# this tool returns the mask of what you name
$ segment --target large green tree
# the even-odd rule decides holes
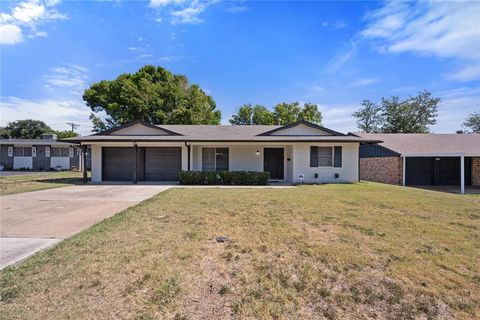
[[[6,133],[5,134],[12,138],[23,139],[35,139],[41,137],[42,133],[46,133],[55,132],[51,128],[42,121],[29,119],[24,120],[19,120],[8,123],[8,124],[5,128]]]
[[[480,112],[475,112],[471,114],[470,114],[466,120],[463,124],[466,127],[470,128],[473,132],[478,133],[480,133]]]
[[[367,100],[363,100],[361,104],[363,106],[359,110],[353,113],[353,116],[356,120],[357,126],[362,132],[373,133],[380,132],[380,127],[382,123],[382,113],[381,115],[382,108],[371,101]]]
[[[127,123],[136,120],[142,120],[154,124],[219,124],[221,119],[221,113],[216,107],[215,101],[197,85],[190,85],[187,78],[183,75],[173,74],[164,68],[146,65],[134,74],[123,74],[111,81],[104,80],[92,85],[84,92],[83,99],[93,112],[91,118],[94,125],[94,131],[101,131],[115,125]],[[103,121],[97,114],[101,112],[106,113],[107,117]]]
[[[237,113],[233,115],[229,122],[234,125],[270,125],[275,124],[284,125],[292,123],[302,119],[308,121],[319,124],[321,124],[322,119],[322,115],[316,104],[310,103],[306,103],[301,107],[298,102],[290,103],[283,102],[276,105],[273,111],[269,111],[266,107],[259,105],[252,106],[251,104],[246,104],[240,107]]]
[[[366,101],[362,102],[363,107],[353,114],[357,121],[357,124],[360,129],[367,132],[400,133],[424,133],[429,132],[429,126],[436,124],[437,111],[440,98],[432,97],[431,93],[427,91],[423,91],[416,96],[410,97],[402,101],[397,95],[390,98],[381,97],[381,106],[379,107],[370,101]]]
[[[274,124],[274,119],[273,115],[265,106],[259,105],[252,106],[251,104],[245,104],[239,108],[237,114],[233,115],[229,122],[234,125],[269,125]]]

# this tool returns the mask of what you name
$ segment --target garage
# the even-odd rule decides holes
[[[178,173],[181,171],[181,148],[177,147],[167,148],[168,147],[157,148],[152,147],[148,148],[144,148],[144,181],[175,181],[179,179]]]
[[[134,181],[134,174],[133,169],[135,165],[135,153],[133,147],[102,147],[102,181]]]
[[[406,169],[405,173],[406,185],[459,185],[461,180],[460,167],[461,166],[460,157],[406,157]],[[465,156],[465,185],[471,185],[471,158]]]
[[[178,174],[181,169],[181,147],[141,147],[137,148],[137,155],[135,156],[135,147],[102,147],[102,181],[134,181],[135,177],[139,181],[175,181],[179,179]],[[137,176],[134,175],[135,168],[137,168]]]

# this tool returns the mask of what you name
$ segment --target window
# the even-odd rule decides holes
[[[310,149],[310,167],[332,167],[333,157],[332,147],[322,147],[312,146]]]
[[[60,157],[61,155],[61,148],[53,147],[51,149],[51,156],[54,157]]]
[[[46,146],[45,149],[45,155],[46,157],[50,157],[50,146]]]
[[[69,148],[60,148],[61,150],[61,157],[69,157]]]
[[[229,171],[229,148],[202,148],[202,171]]]
[[[36,157],[36,147],[32,147],[31,154],[32,152],[32,157]]]
[[[15,147],[14,146],[13,153],[15,157],[28,156],[32,156],[32,147]]]
[[[14,147],[10,146],[8,148],[8,157],[13,157],[13,148]]]

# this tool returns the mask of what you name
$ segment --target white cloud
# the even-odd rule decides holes
[[[233,7],[229,7],[225,10],[228,12],[233,13],[239,13],[244,12],[248,10],[248,7],[244,6],[231,6]]]
[[[0,25],[0,44],[8,45],[12,45],[22,41],[22,33],[21,29],[17,26],[12,24],[6,24],[4,25]]]
[[[190,1],[180,0],[150,0],[150,7],[155,8],[160,15],[162,13],[167,15],[171,24],[198,24],[204,21],[200,17],[201,13],[205,11],[206,8],[215,3],[219,0],[194,0]],[[156,22],[164,22],[164,17],[158,15],[155,19]]]
[[[2,97],[0,103],[0,125],[5,126],[9,122],[24,119],[30,119],[41,120],[48,124],[66,124],[62,127],[55,126],[55,129],[69,129],[65,122],[74,122],[80,124],[79,133],[86,134],[90,132],[92,126],[89,120],[90,110],[82,102],[71,100],[42,100],[36,101],[18,98],[19,97]]]
[[[334,29],[342,29],[346,27],[347,26],[345,22],[342,20],[338,20],[336,21],[332,21],[334,22],[328,21],[323,21],[321,24],[322,27],[330,27]]]
[[[351,83],[352,86],[367,86],[375,83],[379,81],[377,79],[367,78],[359,78]]]
[[[446,75],[449,79],[461,81],[468,81],[480,79],[480,29],[479,25],[480,7],[480,2],[447,2],[433,1],[405,3],[394,1],[386,3],[381,9],[370,12],[366,17],[368,25],[362,32],[363,38],[377,40],[376,46],[380,48],[382,52],[391,53],[409,52],[427,56],[431,56],[453,60],[458,66],[458,70]]]
[[[68,18],[65,15],[60,13],[53,8],[60,1],[50,0],[28,0],[19,3],[12,7],[9,14],[4,12],[0,13],[0,25],[1,35],[0,44],[15,44],[19,42],[24,38],[23,33],[28,33],[28,38],[41,37],[49,36],[47,32],[38,30],[39,26],[48,21],[60,20]]]
[[[324,69],[324,71],[331,73],[335,72],[339,69],[353,57],[356,52],[358,43],[358,41],[351,40],[350,43],[342,48],[342,50],[337,52],[335,56],[328,62]]]
[[[67,66],[55,67],[50,69],[50,74],[43,76],[46,81],[47,87],[68,88],[76,91],[77,92],[82,90],[87,87],[87,82],[89,78],[88,73],[88,69],[77,65],[65,65]]]

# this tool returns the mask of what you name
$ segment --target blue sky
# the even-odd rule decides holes
[[[90,84],[105,79],[113,79],[121,73],[134,72],[147,63],[162,66],[175,73],[185,74],[192,83],[197,83],[216,100],[225,124],[238,107],[244,103],[257,103],[272,107],[279,102],[288,101],[313,102],[319,104],[324,117],[324,125],[339,131],[356,131],[355,123],[351,115],[359,106],[362,99],[378,100],[383,96],[397,95],[407,97],[425,89],[442,98],[437,125],[431,128],[433,132],[454,132],[469,114],[480,109],[480,2],[429,2],[413,3],[391,2],[235,2],[164,0],[138,1],[42,1],[0,2],[1,98],[1,125],[17,119],[33,118],[42,120],[56,129],[67,129],[66,121],[80,123],[79,132],[86,135],[90,131],[89,110],[82,101],[82,92]]]

